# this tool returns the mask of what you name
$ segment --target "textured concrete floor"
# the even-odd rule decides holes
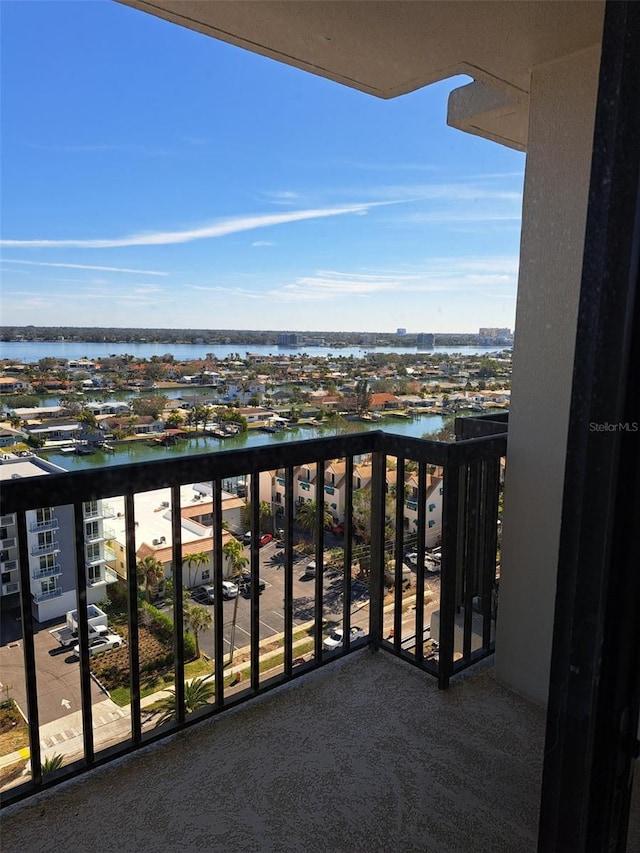
[[[357,853],[497,851],[535,851],[545,713],[496,684],[490,666],[454,681],[448,691],[439,693],[433,679],[387,654],[364,651],[332,664],[260,699],[250,707],[239,708],[132,756],[8,809],[3,821],[2,846],[3,853],[99,851],[239,851],[324,851]]]

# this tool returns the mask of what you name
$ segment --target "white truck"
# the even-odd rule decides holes
[[[77,611],[67,611],[66,618],[66,625],[62,627],[54,629],[49,632],[52,636],[61,646],[68,647],[78,643],[78,634]],[[89,631],[89,641],[105,635],[109,633],[107,614],[95,605],[87,605],[87,612]]]

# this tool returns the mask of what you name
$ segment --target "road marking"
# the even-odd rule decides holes
[[[29,748],[24,748],[18,750],[20,757],[24,760],[28,759],[30,756],[30,752]]]
[[[277,616],[279,616],[284,622],[284,614],[278,611],[275,611],[271,610],[270,613],[272,613]]]
[[[62,699],[61,702],[61,706],[63,706],[68,709],[70,709],[71,705],[70,701],[66,699]]]
[[[259,620],[259,624],[261,625],[270,631],[274,634],[278,633],[273,627],[266,623],[261,620]]]

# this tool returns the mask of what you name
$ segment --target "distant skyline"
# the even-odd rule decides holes
[[[477,333],[480,326],[514,327],[524,155],[445,126],[448,91],[467,82],[461,76],[390,101],[379,100],[111,2],[5,2],[0,4],[2,43],[2,325],[15,325],[326,331],[350,330]]]

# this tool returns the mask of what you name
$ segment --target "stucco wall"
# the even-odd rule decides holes
[[[542,704],[547,698],[555,599],[559,539],[572,374],[599,62],[599,48],[594,48],[532,71],[528,148],[525,183],[516,325],[505,494],[500,605],[497,632],[496,675],[501,681]]]

